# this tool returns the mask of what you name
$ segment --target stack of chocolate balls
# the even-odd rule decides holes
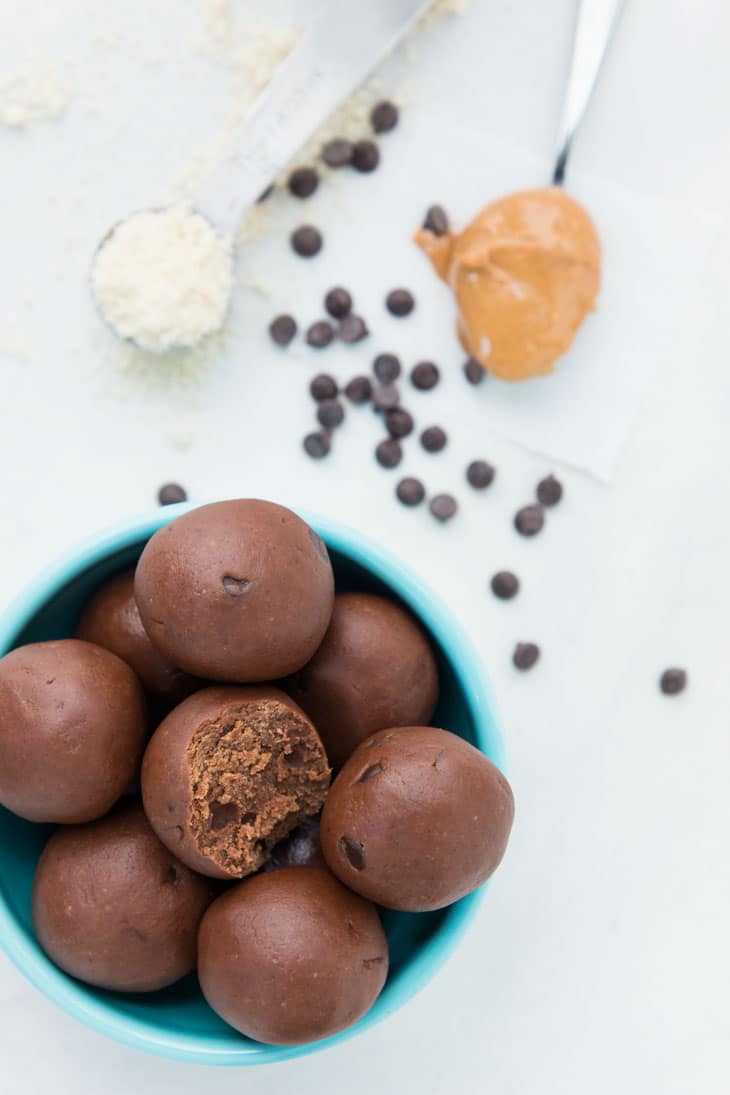
[[[38,863],[32,898],[33,925],[40,946],[61,969],[86,983],[119,992],[153,992],[196,970],[207,1002],[233,1028],[257,1040],[285,1046],[320,1039],[355,1023],[375,1002],[388,976],[388,944],[376,906],[414,912],[442,908],[484,883],[502,860],[513,819],[513,797],[506,779],[477,749],[447,730],[429,726],[440,693],[437,664],[428,636],[402,604],[371,593],[338,592],[327,549],[313,529],[284,507],[258,500],[234,500],[191,510],[157,532],[145,546],[136,568],[107,578],[83,608],[74,638],[28,644],[0,658],[0,802],[26,820],[58,824]]]

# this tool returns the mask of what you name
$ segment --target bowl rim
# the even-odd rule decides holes
[[[454,951],[483,898],[487,887],[483,886],[450,907],[448,927],[424,943],[389,994],[354,1025],[325,1039],[303,1045],[275,1046],[251,1041],[235,1046],[214,1035],[206,1035],[204,1041],[183,1031],[172,1032],[153,1027],[153,1021],[120,1012],[113,1002],[94,996],[87,987],[69,977],[49,961],[29,934],[18,924],[0,888],[0,945],[17,967],[48,999],[93,1030],[127,1046],[178,1061],[200,1064],[237,1066],[272,1063],[314,1053],[362,1032],[389,1016],[426,985]],[[328,547],[370,571],[396,592],[433,633],[448,656],[472,714],[479,748],[501,769],[505,769],[504,745],[493,691],[473,645],[450,608],[396,556],[358,532],[332,520],[305,511],[295,510],[322,538]],[[0,616],[0,657],[8,651],[25,625],[60,588],[103,558],[134,546],[180,515],[205,503],[186,502],[154,510],[118,523],[73,545],[39,573],[12,601]]]

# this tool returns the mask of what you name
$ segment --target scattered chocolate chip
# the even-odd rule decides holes
[[[381,383],[386,384],[391,383],[399,377],[401,372],[401,363],[398,357],[391,353],[382,353],[377,356],[373,363],[373,371],[376,377]]]
[[[447,445],[447,436],[444,430],[438,426],[432,426],[423,430],[420,436],[420,440],[423,447],[427,452],[434,453],[441,451]]]
[[[663,694],[668,695],[675,695],[683,691],[687,684],[687,672],[683,669],[674,667],[665,670],[660,679],[660,688]]]
[[[355,343],[361,341],[369,335],[369,330],[364,320],[359,316],[351,312],[341,320],[338,327],[338,335],[341,340],[346,343]]]
[[[311,257],[317,254],[321,250],[323,243],[323,239],[321,233],[316,227],[309,225],[303,225],[296,229],[291,236],[291,244],[295,252],[302,257]]]
[[[269,186],[264,189],[257,199],[257,204],[262,203],[268,199],[274,190],[274,185],[272,182]]]
[[[399,115],[398,108],[390,101],[385,100],[376,104],[371,112],[370,118],[373,129],[376,134],[388,132],[394,129],[398,123]]]
[[[305,338],[308,345],[314,348],[324,348],[330,344],[334,337],[334,329],[328,321],[322,320],[314,323],[308,328]]]
[[[345,289],[341,287],[334,287],[326,294],[324,302],[327,313],[335,319],[341,319],[347,315],[351,310],[353,301],[350,293]]]
[[[517,512],[514,519],[514,525],[518,532],[525,536],[533,536],[540,532],[544,524],[544,513],[541,505],[532,504],[524,507]]]
[[[356,376],[349,381],[345,388],[345,394],[349,400],[355,404],[362,404],[367,402],[371,399],[372,393],[372,384],[368,376]]]
[[[269,332],[272,339],[276,344],[283,347],[288,346],[297,333],[297,324],[295,320],[291,315],[285,314],[281,314],[274,318],[269,325]]]
[[[524,643],[517,643],[513,655],[513,662],[516,667],[521,670],[528,670],[534,666],[538,660],[540,655],[540,649],[535,643],[528,642]]]
[[[323,427],[329,430],[336,428],[341,424],[345,416],[345,410],[343,405],[338,399],[330,398],[321,401],[317,409],[317,419]]]
[[[422,482],[416,478],[412,477],[408,477],[401,480],[396,487],[396,494],[399,501],[406,506],[413,507],[418,505],[425,499],[425,488]]]
[[[394,316],[399,317],[404,317],[410,314],[413,310],[415,306],[415,301],[413,296],[408,290],[401,288],[396,288],[388,293],[385,301],[387,310]]]
[[[180,503],[187,500],[187,494],[185,490],[180,484],[170,482],[160,487],[157,495],[159,504],[163,506],[167,505]]]
[[[288,187],[291,193],[295,196],[302,199],[311,196],[317,189],[319,182],[319,176],[316,170],[311,167],[301,167],[293,170],[290,174],[288,180]]]
[[[466,471],[466,477],[469,484],[476,489],[483,489],[489,486],[493,481],[496,473],[494,468],[484,460],[476,460],[469,464]]]
[[[351,141],[344,139],[333,139],[325,144],[321,151],[321,159],[329,166],[335,168],[346,166],[352,163],[354,154],[354,146]]]
[[[423,391],[430,390],[436,386],[440,378],[440,373],[438,368],[433,362],[427,361],[423,361],[416,364],[411,371],[410,376],[411,382],[416,389]]]
[[[320,459],[324,457],[329,453],[331,446],[329,436],[323,431],[319,431],[308,434],[304,439],[303,444],[304,448],[308,455],[314,459]]]
[[[409,412],[401,408],[397,408],[386,413],[385,418],[386,427],[391,437],[398,438],[403,438],[409,435],[414,430],[414,422],[413,418]]]
[[[362,140],[355,143],[353,147],[352,160],[353,167],[358,171],[364,173],[369,173],[375,170],[379,164],[380,156],[379,150],[376,144],[369,140]]]
[[[362,843],[357,841],[350,837],[346,836],[341,836],[339,843],[341,852],[349,862],[352,867],[358,871],[364,869],[365,865],[364,849]]]
[[[481,384],[487,376],[486,371],[480,363],[475,359],[471,357],[464,362],[463,368],[464,376],[469,383],[475,386]]]
[[[491,579],[491,588],[493,592],[498,598],[506,600],[513,598],[517,593],[519,589],[519,581],[517,577],[514,573],[507,571],[499,571]]]
[[[442,522],[448,521],[456,514],[458,506],[454,497],[446,493],[436,495],[432,498],[429,504],[429,508],[432,515],[438,520]]]
[[[236,597],[244,595],[249,589],[251,584],[248,579],[241,579],[230,576],[224,576],[222,580],[222,584],[225,591],[228,595]]]
[[[402,456],[402,450],[398,441],[392,438],[388,438],[379,443],[375,451],[376,459],[380,465],[386,468],[391,468],[395,467],[401,462]]]
[[[398,406],[400,398],[399,390],[395,385],[391,384],[376,385],[373,391],[373,399],[375,410],[384,412],[392,410]]]
[[[448,233],[449,229],[449,223],[447,214],[443,207],[439,205],[433,205],[427,211],[422,227],[437,236],[442,236]]]
[[[561,483],[555,476],[551,474],[539,482],[536,489],[536,494],[539,502],[544,506],[553,506],[560,502],[563,492],[563,488]]]
[[[313,378],[310,384],[310,393],[315,400],[319,402],[323,400],[333,399],[337,396],[338,388],[336,381],[330,374],[319,374]]]

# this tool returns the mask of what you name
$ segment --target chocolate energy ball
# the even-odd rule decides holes
[[[334,580],[328,553],[319,536],[290,510],[266,501],[243,499],[210,504],[186,513],[158,531],[147,544],[138,563],[135,579],[135,594],[144,628],[161,654],[190,674],[215,680],[250,682],[276,679],[302,667],[317,649],[329,624],[334,596]]]
[[[200,681],[178,669],[156,649],[144,629],[134,596],[134,569],[128,569],[119,573],[100,586],[84,607],[76,629],[76,636],[103,647],[122,658],[136,673],[147,691],[170,709],[200,687]]]
[[[114,654],[98,646],[74,638],[23,645],[0,659],[0,804],[29,821],[74,824],[97,819],[111,808],[135,775],[147,737],[148,719],[143,689],[133,670]]]
[[[163,843],[189,867],[213,878],[240,878],[257,870],[269,857],[274,846],[304,818],[320,812],[330,775],[322,742],[310,720],[285,693],[267,686],[219,686],[196,692],[170,713],[153,734],[144,756],[141,781],[144,807],[151,825]]]
[[[274,847],[271,857],[262,867],[262,871],[278,869],[285,867],[314,866],[327,867],[321,849],[320,836],[319,832],[320,824],[318,817],[312,817],[304,820],[285,838]]]
[[[189,870],[165,848],[150,828],[139,802],[127,802],[100,820],[80,826],[60,828],[48,842],[37,867],[32,896],[33,927],[39,943],[51,960],[67,973],[93,985],[117,991],[146,992],[166,987],[193,970],[196,964],[197,933],[201,917],[215,895],[212,883]]]
[[[199,977],[203,994],[214,1011],[237,1030],[259,1041],[281,1045],[305,1043],[327,1037],[355,1023],[373,1005],[385,982],[388,969],[388,944],[376,910],[371,904],[344,888],[328,871],[312,866],[268,872],[240,883],[213,903],[202,920],[199,937]]]
[[[513,821],[514,805],[510,785],[498,769],[476,748],[450,732],[434,727],[395,728],[376,734],[357,748],[332,785],[321,819],[322,849],[328,866],[341,881],[356,892],[388,908],[415,912],[441,908],[466,895],[487,880],[502,860]]]
[[[367,593],[337,593],[330,626],[318,651],[307,665],[285,682],[285,689],[313,720],[324,743],[332,767],[341,766],[361,741],[376,731],[393,726],[428,723],[437,704],[439,686],[436,660],[428,638],[414,617],[402,606],[383,597]]]

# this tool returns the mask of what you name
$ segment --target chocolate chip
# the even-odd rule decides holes
[[[354,154],[354,144],[349,140],[337,138],[330,141],[325,144],[321,151],[321,159],[329,166],[335,168],[346,166],[352,163]]]
[[[394,316],[399,317],[404,317],[410,314],[413,310],[415,306],[415,301],[413,296],[407,289],[397,288],[388,293],[385,301],[387,310]]]
[[[347,315],[351,310],[353,301],[350,293],[345,289],[341,287],[334,287],[326,294],[324,302],[327,313],[335,319],[341,319]]]
[[[222,580],[222,584],[225,591],[228,595],[236,597],[244,595],[248,590],[250,586],[250,582],[246,579],[240,579],[229,576],[224,576]]]
[[[323,239],[320,232],[316,227],[309,225],[303,225],[296,229],[292,234],[290,238],[292,247],[297,254],[303,257],[311,257],[317,254],[321,250],[323,243]]]
[[[304,439],[303,446],[307,454],[314,459],[320,459],[324,457],[329,453],[331,446],[330,439],[326,432],[322,431],[319,431],[308,434]]]
[[[317,409],[317,419],[324,428],[330,430],[339,426],[345,418],[345,412],[343,404],[338,399],[330,398],[321,401]]]
[[[376,762],[366,767],[354,782],[357,783],[362,783],[367,782],[384,771],[383,764]]]
[[[429,508],[432,515],[441,522],[445,522],[449,520],[456,514],[458,506],[454,497],[446,493],[436,495],[432,498],[429,504]]]
[[[388,438],[380,442],[376,448],[375,453],[376,459],[381,466],[385,468],[392,468],[397,466],[402,460],[402,450],[398,441],[392,438]]]
[[[163,506],[180,503],[187,500],[187,494],[185,490],[180,484],[170,482],[160,487],[157,495],[159,504]]]
[[[398,438],[403,438],[409,435],[414,429],[414,422],[413,418],[409,412],[400,408],[386,412],[385,419],[386,428],[391,437]]]
[[[466,477],[469,484],[476,489],[483,489],[489,486],[493,481],[496,473],[494,468],[484,460],[476,460],[469,464],[466,471]]]
[[[370,118],[373,129],[376,134],[388,132],[394,129],[398,122],[399,114],[398,109],[391,101],[383,100],[375,105],[370,114]]]
[[[537,486],[536,493],[539,502],[544,506],[553,506],[560,502],[563,492],[563,488],[560,482],[555,476],[551,474],[540,481]]]
[[[540,649],[535,643],[528,642],[524,643],[517,643],[513,655],[513,662],[516,667],[521,670],[528,670],[534,666],[538,660],[540,655]]]
[[[422,431],[420,438],[421,443],[423,447],[427,452],[434,453],[441,451],[447,444],[447,436],[444,430],[438,426],[431,426]]]
[[[311,167],[300,167],[292,171],[288,179],[288,187],[291,193],[295,196],[302,199],[311,196],[317,189],[319,182],[319,176],[316,170]]]
[[[317,402],[335,398],[338,392],[338,387],[334,378],[328,374],[319,374],[313,378],[310,384],[310,393]]]
[[[178,869],[174,865],[168,866],[165,876],[165,883],[172,885],[177,885],[179,878]]]
[[[674,667],[665,670],[660,679],[660,690],[666,695],[675,695],[683,691],[687,684],[687,672],[683,669]]]
[[[349,400],[355,404],[362,404],[368,402],[372,395],[372,384],[368,376],[356,376],[349,381],[345,388],[345,394]]]
[[[498,598],[506,600],[513,598],[517,593],[519,589],[519,581],[514,573],[507,571],[499,571],[491,579],[491,588],[493,592]]]
[[[322,320],[314,323],[308,328],[305,338],[308,345],[314,348],[324,348],[330,344],[334,337],[334,329],[328,321]]]
[[[398,357],[391,353],[382,353],[377,356],[373,363],[373,371],[376,377],[381,383],[386,384],[391,383],[399,377],[401,372],[401,363]]]
[[[408,477],[401,480],[396,487],[396,494],[399,501],[403,504],[410,507],[419,505],[425,499],[425,488],[422,482],[416,478],[412,477]]]
[[[373,400],[374,406],[377,411],[388,411],[393,409],[398,406],[400,398],[399,390],[395,385],[391,384],[376,385],[373,391]]]
[[[373,142],[369,140],[362,140],[355,143],[353,147],[352,160],[353,167],[358,171],[364,173],[369,173],[375,170],[379,164],[380,154],[377,145]]]
[[[294,318],[288,314],[281,314],[274,318],[269,325],[269,332],[272,339],[276,344],[283,347],[288,346],[297,333],[297,324]]]
[[[449,229],[449,223],[447,214],[443,207],[439,205],[433,205],[427,211],[422,227],[437,236],[442,236],[448,233]]]
[[[369,330],[364,320],[360,316],[350,313],[341,320],[338,327],[338,336],[343,342],[351,344],[361,341],[369,335]]]
[[[365,868],[365,863],[364,851],[362,843],[348,836],[341,836],[339,843],[340,850],[353,868],[359,871]]]
[[[423,361],[416,364],[411,371],[410,376],[411,382],[416,389],[423,391],[430,390],[436,386],[440,378],[440,373],[438,368],[433,362],[427,361]]]
[[[525,536],[533,536],[540,532],[544,524],[544,513],[541,505],[532,504],[524,507],[517,512],[514,519],[514,525],[518,532]]]
[[[486,371],[480,363],[475,359],[471,357],[464,361],[463,370],[466,380],[471,384],[476,386],[482,383],[486,377]]]

